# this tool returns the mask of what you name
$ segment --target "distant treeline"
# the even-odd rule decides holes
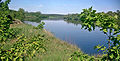
[[[13,10],[10,10],[9,15],[14,19],[18,19],[22,21],[34,21],[39,22],[43,19],[44,19],[49,17],[40,13],[42,12],[28,12],[21,8],[17,11]]]
[[[64,17],[65,21],[67,21],[69,23],[80,24],[81,22],[81,20],[80,15],[82,14],[69,14],[65,16]],[[115,11],[117,12],[108,11],[107,13],[101,12],[98,13],[102,13],[112,16],[116,18],[116,22],[115,20],[116,24],[118,24],[120,27],[120,10]]]
[[[46,19],[55,20],[64,19],[64,15],[60,14],[43,14],[49,18]]]
[[[14,19],[18,19],[22,21],[32,21],[39,22],[44,19],[64,19],[64,15],[58,14],[42,14],[42,13],[38,11],[39,12],[31,12],[25,11],[22,7],[21,9],[20,7],[18,11],[14,10],[10,10],[9,13],[10,16]]]

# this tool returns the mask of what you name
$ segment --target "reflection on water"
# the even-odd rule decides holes
[[[101,44],[105,45],[107,43],[106,39],[107,41],[107,36],[103,34],[100,30],[99,32],[99,28],[96,27],[95,31],[88,32],[90,31],[82,29],[80,28],[83,27],[79,24],[80,25],[75,25],[71,23],[68,23],[63,20],[55,20],[57,21],[53,20],[43,20],[41,21],[45,22],[45,29],[51,32],[58,38],[67,42],[75,45],[79,47],[84,53],[92,54],[96,54],[98,53],[95,49],[94,51],[94,46],[99,45],[97,44]],[[36,26],[40,23],[33,22],[25,21],[25,23],[31,24],[35,26]],[[99,53],[101,53],[100,51]]]

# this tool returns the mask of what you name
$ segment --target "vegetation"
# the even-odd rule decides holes
[[[10,25],[12,22],[12,18],[11,18],[9,14],[8,16],[8,13],[9,9],[7,5],[9,4],[9,0],[8,0],[4,2],[5,3],[1,2],[1,0],[0,1],[0,11],[1,9],[0,14],[0,42],[8,40],[8,38],[10,38],[15,34],[12,33],[12,29],[10,29]]]
[[[89,61],[95,61],[95,57],[93,55],[92,57],[87,54],[84,54],[80,52],[73,52],[75,53],[70,56],[72,57],[68,59],[71,61],[84,61],[82,60]],[[97,60],[98,60],[98,59],[97,58]]]
[[[37,28],[39,29],[43,29],[45,24],[44,22],[40,22],[42,23],[38,25]]]
[[[11,0],[5,0],[7,1],[3,2],[0,0],[0,10],[1,8],[0,14],[1,18],[0,16],[0,35],[1,33],[0,37],[0,41],[3,43],[0,43],[0,61],[21,61],[25,60],[26,57],[36,56],[35,55],[36,52],[39,52],[46,49],[44,47],[42,44],[42,40],[43,41],[45,40],[41,38],[43,37],[39,35],[38,36],[34,36],[33,38],[28,40],[27,38],[26,40],[26,36],[22,35],[23,36],[15,35],[15,34],[13,31],[13,29],[10,29],[10,24],[12,23],[12,19],[10,15],[9,14],[9,10],[8,5],[10,1]],[[6,49],[2,48],[5,46],[3,45],[7,45],[4,43],[8,41],[7,40],[13,37],[14,39],[14,35],[16,38],[16,40],[14,44],[12,45],[10,49]]]
[[[36,56],[32,58],[33,57],[25,57],[25,61],[68,61],[68,58],[69,60],[71,54],[75,52],[73,51],[80,51],[77,47],[62,41],[63,40],[60,40],[55,37],[50,33],[47,31],[43,29],[44,30],[38,29],[37,30],[34,26],[26,24],[13,24],[12,28],[16,30],[18,32],[18,36],[19,35],[25,34],[23,35],[26,36],[27,41],[28,40],[35,38],[33,37],[36,36],[40,34],[41,36],[40,38],[45,40],[41,41],[43,40],[39,40],[42,44],[45,49],[46,50],[42,49],[41,52],[37,53],[35,53]],[[7,45],[4,45],[4,47],[12,46],[10,45],[16,43],[15,41],[17,40],[11,40],[10,42],[6,42]]]
[[[40,13],[42,12],[26,12],[25,15],[25,19],[24,20],[28,21],[32,21],[39,22],[44,19],[47,19],[49,17],[43,14]]]
[[[43,14],[40,12],[28,12],[21,8],[20,7],[18,11],[12,10],[9,11],[9,15],[13,18],[12,19],[16,20],[14,19],[18,19],[22,21],[22,22],[25,21],[30,21],[41,22],[41,20],[46,19],[54,19],[52,20],[57,19],[63,19],[64,17],[64,15],[54,14]]]
[[[43,24],[44,25],[46,23],[42,22],[36,27],[30,25],[24,24],[12,24],[14,19],[18,19],[24,21],[24,20],[35,21],[39,21],[44,18],[46,18],[48,17],[43,15],[39,12],[34,12],[36,13],[30,12],[25,12],[24,9],[21,8],[17,11],[11,10],[10,11],[8,5],[11,0],[8,0],[4,1],[0,0],[0,43],[0,61],[38,61],[42,60],[43,61],[68,61],[66,60],[75,61],[85,61],[83,60],[90,61],[100,60],[105,61],[105,60],[112,61],[119,61],[120,59],[120,30],[119,23],[120,17],[119,19],[120,13],[119,9],[118,11],[113,13],[114,12],[103,13],[105,12],[100,13],[96,13],[96,10],[92,10],[92,7],[88,9],[83,9],[83,13],[82,11],[81,14],[77,14],[69,15],[64,18],[68,20],[69,21],[73,20],[71,22],[78,23],[76,22],[73,21],[78,21],[79,24],[80,22],[82,26],[82,27],[90,31],[93,31],[95,28],[97,26],[101,28],[100,31],[101,31],[106,35],[108,36],[108,47],[98,45],[94,47],[98,49],[99,50],[103,50],[103,56],[99,58],[97,58],[93,56],[92,57],[82,52],[76,47],[61,41],[58,39],[57,39],[51,34],[42,28],[44,28]],[[63,16],[61,15],[60,15],[61,17]],[[76,51],[78,52],[73,52]],[[30,19],[31,18],[33,19]]]
[[[64,17],[65,21],[67,21],[69,23],[73,23],[77,25],[78,24],[82,24],[81,21],[81,17],[80,19],[81,14],[69,14],[65,16]],[[113,21],[120,26],[120,10],[115,11],[117,12],[108,11],[107,13],[102,12],[98,12],[98,14],[101,14],[99,13],[104,14],[115,17],[117,19]]]
[[[117,16],[111,16],[107,14],[103,13],[96,13],[96,10],[92,10],[92,7],[88,9],[83,9],[83,13],[82,11],[80,15],[80,21],[82,22],[81,26],[82,24],[82,28],[84,28],[90,31],[94,30],[95,28],[95,26],[97,26],[101,28],[100,31],[101,31],[106,35],[108,36],[108,48],[102,45],[102,46],[99,45],[97,46],[94,47],[97,48],[99,50],[103,50],[103,56],[101,60],[106,61],[104,60],[117,61],[115,60],[119,61],[120,59],[120,33],[119,35],[120,31],[120,27],[116,24],[115,20],[119,19],[115,17]],[[78,57],[78,59],[82,57],[80,56],[81,57],[76,56],[77,59]]]
[[[40,13],[42,12],[28,12],[21,8],[17,11],[13,10],[10,10],[9,15],[14,19],[18,19],[22,21],[31,21],[42,22],[40,21],[49,17],[43,14]]]
[[[19,36],[14,44],[12,45],[10,49],[6,50],[3,49],[3,47],[0,48],[0,60],[5,61],[21,61],[25,60],[26,57],[34,57],[36,52],[40,53],[38,52],[44,52],[45,49],[44,48],[42,44],[43,39],[42,41],[41,38],[41,36],[37,36],[32,38],[32,40],[28,40],[22,35],[23,36]],[[1,45],[3,46],[5,45]]]
[[[64,19],[64,15],[58,14],[43,14],[48,17],[47,19],[54,20],[58,19],[56,20],[63,19]]]
[[[48,32],[44,30],[43,31],[43,27],[44,23],[42,21],[41,24],[37,26],[37,28],[33,26],[24,24],[23,23],[19,24],[10,24],[14,21],[12,21],[14,17],[12,18],[10,14],[9,15],[9,10],[8,5],[10,1],[11,0],[7,0],[4,2],[0,0],[0,9],[3,11],[0,11],[0,29],[1,35],[0,35],[1,37],[0,42],[1,40],[0,47],[0,61],[39,61],[41,60],[46,61],[50,60],[48,61],[56,61],[60,60],[60,61],[62,60],[67,61],[70,56],[68,56],[76,50],[80,50],[79,49],[71,45],[61,41],[52,36],[53,35]],[[9,31],[10,30],[12,31]],[[11,37],[8,37],[9,36]]]

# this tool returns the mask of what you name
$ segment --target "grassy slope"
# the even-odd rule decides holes
[[[56,38],[49,32],[45,30],[42,30],[34,29],[34,26],[26,24],[15,24],[11,26],[13,27],[12,28],[18,29],[19,27],[20,31],[19,29],[18,32],[19,36],[21,34],[25,34],[23,35],[27,36],[28,39],[34,36],[35,35],[40,34],[44,34],[45,36],[48,40],[46,40],[45,44],[47,51],[46,52],[41,54],[42,53],[36,54],[38,56],[34,58],[29,58],[25,60],[29,61],[27,60],[32,61],[68,61],[68,58],[70,58],[70,56],[73,52],[78,51],[80,51],[80,49],[79,49],[75,46],[69,44],[63,41]],[[14,43],[14,41],[13,39],[11,43],[10,41],[5,47],[9,48],[7,46],[11,47],[9,46],[12,45],[12,43]]]

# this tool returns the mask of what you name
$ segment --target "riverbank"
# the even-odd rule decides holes
[[[28,39],[29,39],[36,35],[40,34],[44,35],[47,40],[46,39],[44,44],[46,49],[47,50],[43,53],[36,53],[37,56],[33,58],[27,58],[26,61],[69,61],[67,60],[71,57],[71,53],[72,54],[76,51],[80,51],[80,49],[73,45],[67,43],[54,37],[54,35],[53,34],[49,32],[44,29],[44,30],[35,29],[35,27],[34,26],[22,23],[20,24],[14,24],[10,27],[17,30],[16,31],[18,32],[18,35],[24,34],[27,38]],[[9,49],[10,47],[14,42],[14,40],[13,40],[9,42],[8,41],[5,47]]]

